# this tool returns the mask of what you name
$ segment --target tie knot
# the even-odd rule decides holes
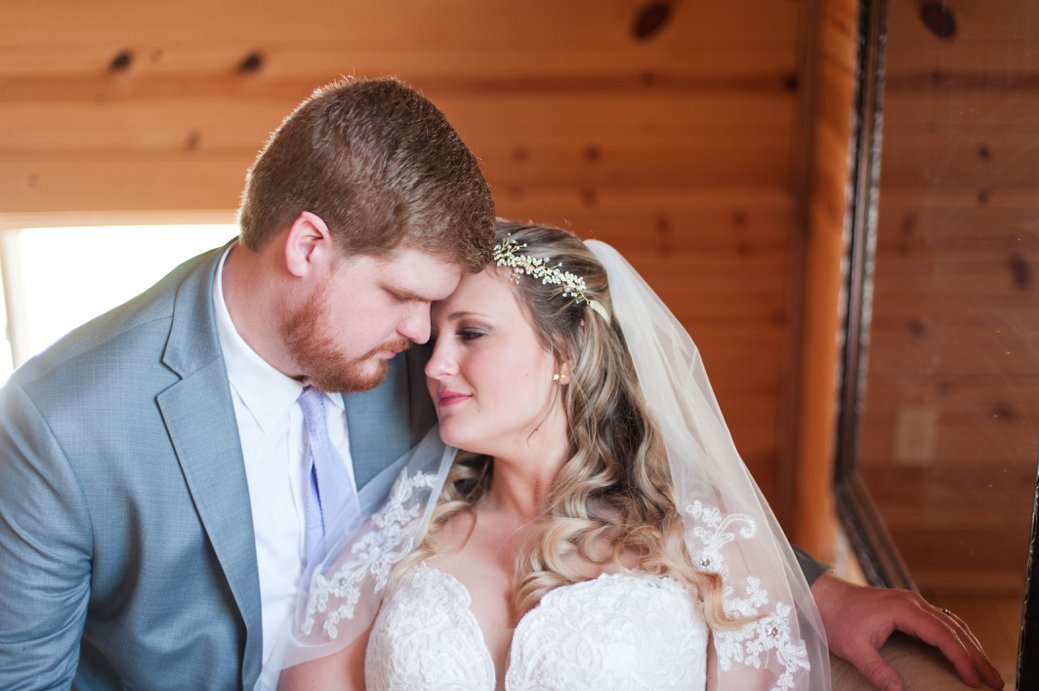
[[[303,409],[305,419],[316,419],[316,416],[324,413],[324,401],[325,393],[311,386],[306,386],[298,397],[298,401]]]

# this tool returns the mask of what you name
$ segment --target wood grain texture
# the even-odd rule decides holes
[[[890,3],[887,83],[870,361],[860,454],[870,489],[919,587],[937,597],[1020,596],[1039,440],[1039,275],[1039,147],[1039,78],[1039,61],[1032,47],[1039,28],[1039,5],[1000,0],[991,3],[967,2],[949,5],[952,35],[942,38],[918,15],[918,3]],[[985,632],[987,623],[970,621]]]
[[[0,23],[0,220],[107,214],[229,214],[236,206],[247,169],[273,129],[312,89],[344,75],[362,77],[396,75],[421,90],[442,109],[480,160],[501,215],[555,224],[614,243],[633,261],[697,338],[740,449],[785,524],[792,528],[797,499],[827,492],[833,367],[822,363],[819,376],[801,377],[803,364],[825,362],[802,353],[803,311],[821,312],[825,320],[808,328],[832,354],[840,241],[850,95],[828,85],[849,82],[853,66],[854,15],[847,0],[714,0],[671,3],[660,26],[638,28],[647,3],[631,0],[501,3],[454,0],[427,4],[409,0],[168,2],[116,0],[57,0],[46,3],[6,3]],[[827,240],[818,261],[827,275],[804,290],[804,248],[810,222]],[[812,463],[798,471],[797,444],[813,444]],[[802,411],[800,391],[814,390],[817,402]],[[821,72],[810,93],[815,112],[808,109],[810,70]],[[818,192],[809,209],[807,167]],[[817,115],[826,125],[805,127]]]

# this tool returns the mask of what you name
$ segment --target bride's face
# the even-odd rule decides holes
[[[425,369],[428,387],[440,421],[440,435],[445,443],[465,450],[501,458],[528,449],[544,449],[546,444],[565,443],[565,419],[559,395],[559,384],[552,379],[558,369],[554,356],[542,346],[519,303],[507,271],[492,267],[478,274],[464,276],[457,288],[446,300],[434,303],[432,310],[432,332],[435,344],[432,356]]]

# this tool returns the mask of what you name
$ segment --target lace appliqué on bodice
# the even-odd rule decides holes
[[[636,573],[604,575],[593,580],[553,589],[520,621],[513,638],[505,684],[507,691],[607,689],[703,689],[706,683],[706,652],[708,632],[700,607],[680,584],[668,578]],[[465,587],[451,575],[421,563],[404,574],[397,589],[387,598],[373,628],[366,656],[366,688],[377,691],[424,688],[489,691],[495,688],[495,671],[481,631],[470,609],[471,598]]]
[[[715,571],[723,577],[724,609],[729,615],[746,617],[761,616],[734,630],[716,631],[713,639],[720,670],[729,671],[735,664],[761,670],[773,654],[783,671],[772,683],[769,691],[781,691],[795,688],[798,683],[797,674],[809,668],[806,646],[803,640],[793,638],[790,620],[797,615],[789,603],[773,602],[767,590],[762,587],[760,578],[748,575],[741,582],[732,575],[724,557],[725,546],[739,538],[752,538],[758,528],[748,516],[739,513],[723,514],[717,509],[696,501],[685,509],[699,523],[690,533],[697,545],[690,544],[694,564],[703,571]]]
[[[407,472],[403,472],[395,481],[385,502],[373,515],[331,576],[320,573],[314,575],[301,627],[304,634],[308,635],[312,633],[316,618],[323,616],[322,629],[329,639],[337,639],[339,622],[352,617],[367,579],[372,581],[371,587],[376,592],[382,591],[394,566],[414,549],[420,536],[416,528],[425,506],[425,498],[416,490],[433,490],[437,483],[437,473],[421,472],[409,476]]]
[[[453,691],[494,689],[496,680],[495,671],[480,628],[470,610],[471,596],[462,584],[445,573],[420,563],[403,574],[394,592],[384,601],[370,636],[365,661],[366,689],[449,689]]]

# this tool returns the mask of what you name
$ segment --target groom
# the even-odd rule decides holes
[[[439,111],[422,96],[392,80],[336,84],[318,91],[285,120],[252,167],[242,199],[239,240],[184,264],[140,297],[84,326],[18,371],[0,394],[0,688],[268,688],[278,681],[277,641],[288,624],[302,567],[311,488],[306,480],[307,448],[303,391],[337,391],[347,395],[319,395],[318,409],[362,510],[377,503],[397,470],[391,464],[435,422],[424,388],[424,353],[406,350],[429,337],[429,304],[450,294],[464,270],[480,270],[490,259],[494,207],[475,160]],[[863,590],[823,574],[814,587],[834,647],[862,668],[893,626],[915,628],[973,674],[978,661],[931,612],[898,591]],[[840,627],[869,612],[865,627]]]
[[[336,84],[320,90],[286,118],[249,173],[241,209],[239,241],[187,262],[136,299],[77,330],[17,372],[0,394],[0,688],[76,688],[225,689],[275,686],[280,668],[271,654],[295,604],[306,524],[305,440],[300,395],[306,387],[349,394],[318,397],[332,444],[338,447],[364,504],[394,472],[382,472],[435,423],[425,390],[421,355],[403,351],[428,339],[430,302],[450,295],[464,270],[479,270],[491,259],[493,203],[475,159],[440,112],[418,93],[393,80]]]

